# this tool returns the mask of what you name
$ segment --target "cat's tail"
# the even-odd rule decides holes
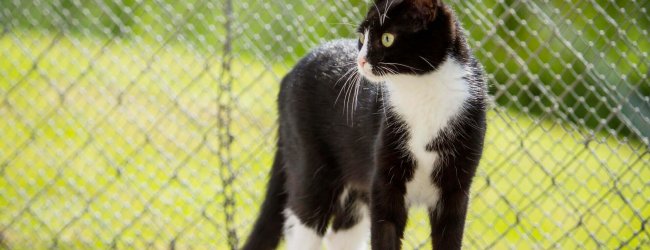
[[[283,231],[284,219],[283,211],[286,205],[287,195],[285,191],[285,185],[286,177],[282,166],[283,162],[279,148],[276,153],[275,158],[270,175],[270,179],[267,188],[266,196],[261,208],[259,215],[247,241],[242,248],[242,250],[271,250],[276,248],[279,243]]]

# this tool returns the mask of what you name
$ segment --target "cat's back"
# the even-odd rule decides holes
[[[357,48],[356,40],[346,39],[339,39],[327,42],[312,50],[298,62],[285,78],[291,78],[293,81],[284,80],[282,84],[294,83],[298,80],[325,82],[335,81],[347,71],[355,67]]]
[[[348,39],[340,39],[327,42],[312,50],[298,62],[290,72],[282,80],[279,98],[280,111],[287,109],[299,109],[296,111],[318,111],[318,114],[310,114],[323,116],[332,123],[336,123],[337,117],[329,112],[336,112],[339,116],[345,112],[363,113],[368,106],[372,106],[375,99],[370,100],[369,97],[376,94],[375,87],[361,77],[355,78],[358,74],[356,67],[356,59],[358,51],[356,40]],[[355,97],[357,110],[351,111],[349,105],[352,100],[350,92],[355,91],[352,86],[360,85]]]
[[[333,66],[339,66],[339,62],[355,62],[357,54],[357,41],[352,39],[338,39],[329,41],[315,48],[304,57],[304,62],[311,62],[322,63],[324,67],[325,65]]]
[[[356,53],[356,43],[352,40],[339,39],[327,42],[313,49],[301,59],[296,64],[292,69],[282,80],[278,102],[281,113],[281,119],[289,113],[293,116],[297,116],[314,119],[316,115],[327,115],[326,109],[332,107],[334,103],[332,95],[336,95],[337,84],[342,85],[347,79],[341,78],[349,71],[353,71],[355,67]],[[311,112],[319,110],[319,114],[310,114]]]

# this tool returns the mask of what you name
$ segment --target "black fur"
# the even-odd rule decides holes
[[[408,129],[400,129],[404,123],[391,109],[379,84],[360,79],[356,108],[352,112],[346,97],[342,78],[354,65],[361,43],[353,40],[336,40],[315,49],[299,62],[282,80],[279,98],[279,143],[266,197],[261,213],[243,250],[275,249],[282,234],[283,218],[281,211],[289,207],[302,222],[322,236],[330,224],[335,231],[352,227],[359,221],[358,204],[367,204],[371,214],[371,245],[373,249],[400,249],[408,212],[405,202],[406,183],[413,178],[415,163],[403,145],[410,135]],[[470,86],[472,96],[463,109],[425,149],[437,152],[442,160],[437,162],[439,171],[431,176],[431,180],[440,190],[440,198],[436,207],[430,207],[431,235],[435,249],[460,249],[467,209],[469,188],[481,155],[485,130],[486,89],[481,66],[473,57],[462,34],[462,30],[448,6],[436,0],[381,0],[372,6],[358,31],[370,30],[368,61],[374,65],[384,62],[397,62],[411,67],[393,65],[392,69],[398,74],[423,74],[433,71],[446,60],[453,59],[472,70],[465,80]],[[385,32],[396,33],[395,43],[389,48],[382,47],[379,37]],[[348,194],[342,202],[340,197],[345,187],[350,189]],[[389,73],[385,71],[372,72],[378,75]],[[401,172],[397,175],[391,174],[395,169]]]

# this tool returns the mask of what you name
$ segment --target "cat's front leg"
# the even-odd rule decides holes
[[[468,200],[469,198],[466,190],[457,190],[452,192],[443,192],[437,206],[429,209],[429,216],[431,227],[431,233],[433,248],[435,250],[461,249],[465,221],[467,212]]]
[[[382,123],[381,131],[376,145],[375,160],[375,172],[372,181],[370,200],[371,228],[371,245],[373,250],[396,250],[401,249],[401,242],[406,224],[408,209],[405,203],[406,185],[407,181],[412,178],[415,164],[404,151],[401,140],[406,137],[406,131],[392,128],[386,124],[396,124],[395,116],[388,116],[386,121]]]
[[[396,250],[401,249],[401,243],[407,219],[407,210],[404,199],[404,193],[390,183],[383,180],[385,178],[378,177],[373,184],[371,199],[371,245],[373,250]]]

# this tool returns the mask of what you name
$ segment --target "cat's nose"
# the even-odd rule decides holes
[[[358,59],[358,63],[361,68],[363,68],[367,62],[366,58],[364,57]]]

